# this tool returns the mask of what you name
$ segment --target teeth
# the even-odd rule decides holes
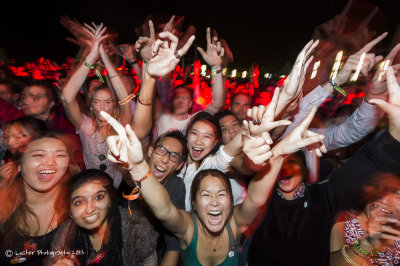
[[[388,214],[391,214],[391,212],[387,210],[382,208],[381,211]]]
[[[37,173],[42,174],[52,174],[56,172],[55,170],[42,170],[44,171],[40,171]]]
[[[204,149],[196,148],[192,148],[196,151],[202,151]]]
[[[85,220],[90,221],[88,222],[95,220],[98,216],[98,214],[96,214],[89,217],[86,217]]]
[[[156,170],[158,170],[160,172],[164,172],[167,170],[157,167],[159,166],[155,166]]]
[[[210,211],[209,214],[213,215],[217,215],[221,214],[221,211]]]

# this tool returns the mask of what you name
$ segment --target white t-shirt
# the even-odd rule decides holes
[[[156,125],[153,139],[157,139],[157,137],[166,132],[173,130],[179,130],[184,134],[186,133],[186,129],[191,119],[195,114],[189,114],[187,119],[183,120],[177,120],[173,118],[172,114],[162,114],[156,123]]]
[[[229,164],[234,157],[230,156],[223,151],[223,145],[221,145],[215,155],[206,157],[201,164],[196,170],[196,164],[191,164],[186,167],[186,165],[183,167],[178,175],[179,177],[183,178],[186,190],[185,205],[185,210],[190,212],[191,208],[190,196],[191,186],[195,176],[202,170],[211,169],[216,169],[221,171],[225,173],[228,170]],[[229,179],[232,187],[232,191],[234,199],[234,205],[242,203],[247,194],[246,188],[240,184],[237,180],[233,179]]]

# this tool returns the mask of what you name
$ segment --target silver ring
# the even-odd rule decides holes
[[[178,53],[179,50],[176,50],[174,54],[174,55],[179,61],[181,58],[181,57]]]

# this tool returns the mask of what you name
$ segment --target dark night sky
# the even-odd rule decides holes
[[[133,29],[140,25],[148,14],[169,16],[174,14],[185,16],[184,28],[191,24],[197,27],[196,41],[199,46],[205,47],[205,30],[208,25],[218,31],[219,35],[225,38],[233,51],[235,59],[234,66],[244,70],[253,62],[260,64],[267,71],[278,71],[287,63],[292,63],[300,50],[310,38],[314,28],[339,13],[347,1],[345,0],[264,1],[260,3],[255,1],[243,1],[243,4],[231,4],[234,2],[208,1],[173,1],[157,2],[144,0],[147,4],[130,1],[105,1],[101,0],[85,1],[72,0],[68,1],[9,1],[0,0],[0,46],[5,48],[9,58],[15,58],[18,64],[24,60],[30,60],[43,56],[52,60],[60,60],[69,55],[75,55],[78,49],[75,45],[66,41],[64,37],[73,37],[59,22],[60,15],[67,15],[82,21],[88,21],[103,22],[120,32],[119,43],[134,43],[137,37]],[[380,10],[372,22],[378,33],[388,29],[390,35],[385,39],[388,46],[399,21],[400,12],[394,3],[399,1],[383,0],[365,0],[357,11],[351,11],[354,16],[366,16],[372,8],[371,3],[380,6]]]

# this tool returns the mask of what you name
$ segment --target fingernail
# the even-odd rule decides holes
[[[259,119],[256,121],[259,123],[262,121]]]
[[[257,123],[257,120],[253,120],[253,123]]]

